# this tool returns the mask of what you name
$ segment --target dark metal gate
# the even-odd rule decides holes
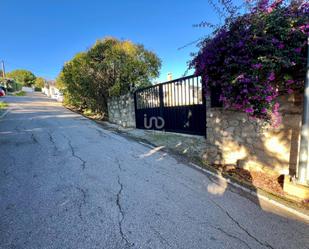
[[[206,135],[206,107],[205,100],[202,88],[201,77],[197,76],[188,76],[138,90],[134,94],[136,123],[136,127],[142,129],[152,129],[200,135]]]

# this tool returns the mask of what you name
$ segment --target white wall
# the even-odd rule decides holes
[[[34,92],[34,89],[31,87],[24,87],[23,85],[22,90],[22,91],[29,92]]]
[[[55,94],[59,94],[59,89],[57,89],[57,88],[53,86],[49,86],[49,88],[45,87],[42,88],[42,92],[48,96],[48,97],[55,98]]]

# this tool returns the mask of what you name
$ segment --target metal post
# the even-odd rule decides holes
[[[164,100],[163,85],[161,85],[163,84],[159,85],[159,109],[160,107],[159,112],[161,114],[159,114],[161,118],[165,119],[163,110],[164,104]]]
[[[302,124],[301,131],[301,139],[300,143],[299,160],[297,174],[297,179],[300,184],[309,184],[309,175],[308,177],[309,169],[309,162],[308,158],[309,152],[309,102],[309,36],[307,39],[307,63],[306,76],[304,93],[303,114]]]

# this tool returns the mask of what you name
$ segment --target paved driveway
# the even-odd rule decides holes
[[[43,96],[37,94],[24,97],[7,97],[6,101],[10,103],[10,111],[0,123],[0,248],[42,249],[89,248],[198,248],[283,248],[292,249],[309,248],[309,226],[291,215],[268,204],[244,197],[234,189],[230,188],[157,149],[153,149],[103,129],[81,116],[71,112]]]

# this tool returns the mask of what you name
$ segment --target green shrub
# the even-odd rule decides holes
[[[26,92],[24,91],[20,91],[16,93],[15,92],[14,96],[25,96],[26,94]]]
[[[8,92],[13,92],[20,91],[22,88],[22,84],[15,81],[11,79],[6,79],[0,78],[0,85],[2,85],[6,87]]]

